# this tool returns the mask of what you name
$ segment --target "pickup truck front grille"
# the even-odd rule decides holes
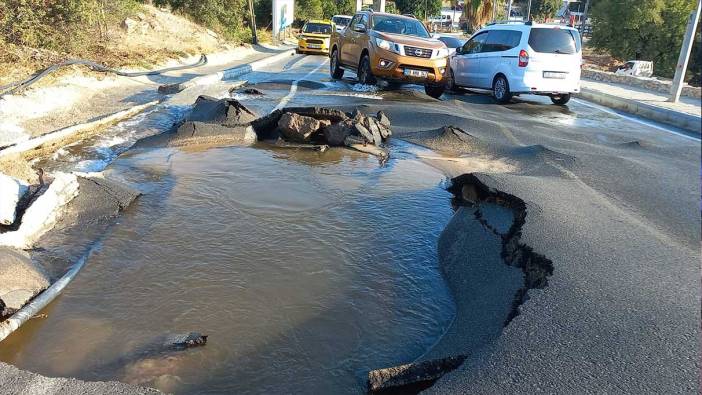
[[[421,48],[409,46],[405,46],[404,49],[405,55],[408,56],[424,58],[431,58],[432,52],[432,50],[430,49]]]

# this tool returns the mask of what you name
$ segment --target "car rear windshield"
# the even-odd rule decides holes
[[[335,17],[332,19],[335,24],[341,26],[347,26],[349,23],[351,19],[350,17]]]
[[[330,24],[318,23],[306,23],[303,29],[303,33],[322,34],[330,34],[331,32],[331,26]]]
[[[408,18],[389,16],[391,15],[373,15],[372,19],[373,21],[373,30],[387,33],[409,35],[424,38],[429,38],[430,36],[423,24],[417,20]]]
[[[572,54],[577,53],[580,49],[580,44],[579,37],[575,37],[578,33],[571,29],[551,28],[532,28],[528,42],[530,47],[535,51],[541,53],[566,54]]]

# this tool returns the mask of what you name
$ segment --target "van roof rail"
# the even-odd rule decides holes
[[[499,24],[531,24],[531,20],[530,22],[526,22],[522,20],[498,20],[487,23],[487,27],[488,26]]]

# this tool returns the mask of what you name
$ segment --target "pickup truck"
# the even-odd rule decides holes
[[[367,11],[362,11],[355,14],[348,27],[341,32],[332,34],[330,53],[330,73],[333,79],[342,79],[345,70],[355,71],[361,84],[374,84],[380,79],[392,82],[424,85],[427,95],[437,98],[442,95],[446,87],[448,49],[440,40],[433,39],[422,23],[417,19],[407,16]]]

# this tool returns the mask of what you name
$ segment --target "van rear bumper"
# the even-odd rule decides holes
[[[558,94],[573,93],[580,93],[580,72],[570,74],[564,79],[544,78],[541,70],[534,72],[528,72],[524,73],[524,77],[510,82],[510,91],[515,93],[549,94],[554,93]]]

